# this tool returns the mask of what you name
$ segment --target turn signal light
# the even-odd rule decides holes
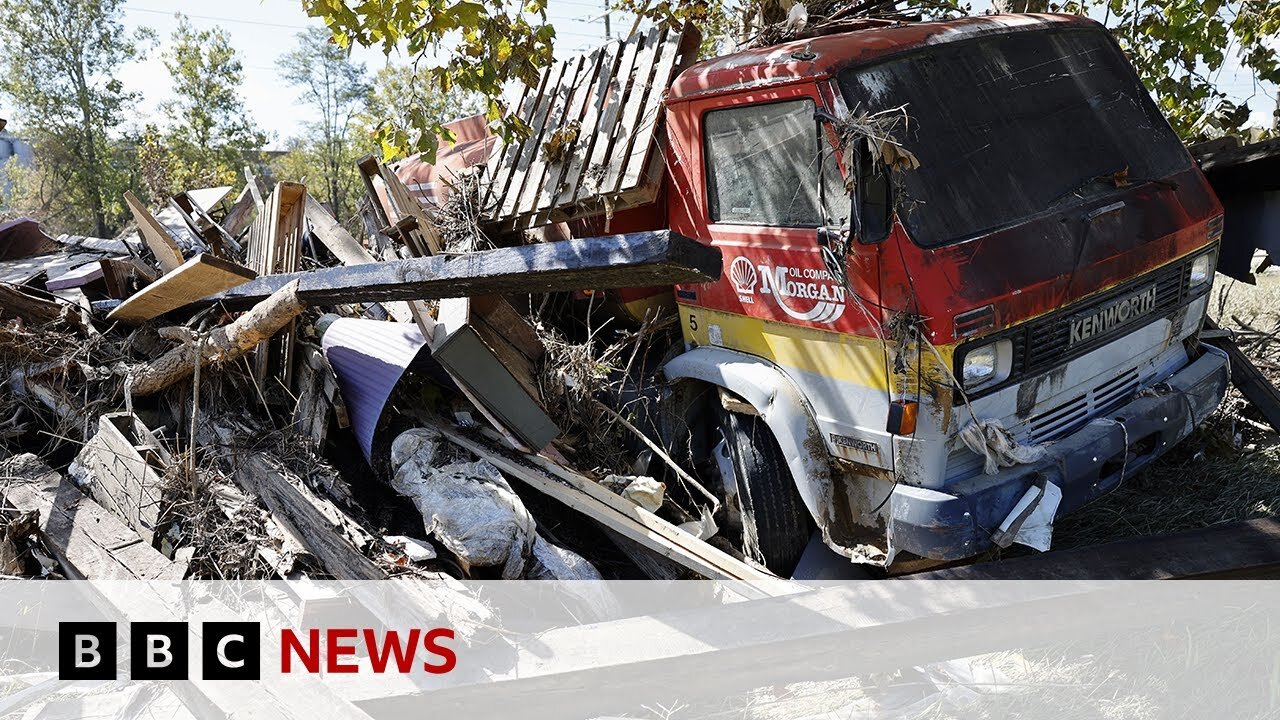
[[[909,400],[895,400],[890,403],[886,431],[895,435],[910,435],[915,433],[918,410],[918,402]]]

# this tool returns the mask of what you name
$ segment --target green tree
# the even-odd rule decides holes
[[[220,28],[198,30],[184,17],[179,14],[179,24],[172,34],[170,47],[164,52],[163,61],[172,78],[174,95],[160,106],[172,122],[160,142],[168,156],[168,194],[193,187],[215,184],[234,184],[246,162],[257,157],[268,138],[254,123],[242,100],[243,68],[227,32]]]
[[[1218,84],[1220,74],[1231,53],[1256,81],[1280,83],[1280,66],[1276,48],[1280,46],[1280,4],[1270,0],[1150,0],[1135,2],[1120,0],[1082,0],[1067,3],[1050,3],[1050,10],[1087,14],[1103,21],[1122,46],[1176,130],[1185,139],[1191,140],[1238,133],[1246,126],[1251,111],[1247,103],[1234,103]]]
[[[356,142],[353,137],[357,114],[365,108],[371,89],[363,65],[351,61],[347,50],[332,41],[328,32],[317,27],[297,34],[298,46],[280,58],[278,65],[287,81],[301,90],[300,99],[315,112],[315,120],[305,124],[307,131],[302,146],[307,156],[312,157],[319,172],[316,177],[309,178],[309,188],[341,218],[350,213],[354,204],[354,187],[359,181],[352,163]]]
[[[409,133],[417,132],[415,124],[420,117],[430,126],[439,126],[456,119],[473,115],[484,111],[484,99],[474,93],[464,92],[456,88],[451,92],[443,92],[433,86],[428,76],[411,65],[392,65],[380,69],[375,76],[366,107],[358,116],[364,134],[371,137],[386,161],[399,154],[405,147],[417,146],[417,138],[409,139]]]
[[[508,81],[536,82],[541,68],[550,63],[555,30],[546,21],[546,0],[492,0],[482,3],[471,0],[382,0],[375,2],[340,0],[301,0],[308,14],[324,19],[339,45],[358,44],[367,47],[381,47],[387,55],[402,48],[429,84],[432,93],[446,96],[453,92],[474,93],[485,100],[485,113],[502,135],[527,131],[516,118],[505,115],[502,93]],[[432,161],[443,129],[441,119],[432,117],[425,105],[409,105],[405,125],[388,121],[376,130],[380,144],[406,153],[421,152]]]
[[[49,216],[60,218],[67,228],[106,236],[122,212],[120,194],[132,175],[119,156],[121,146],[108,135],[119,126],[136,96],[124,89],[117,76],[122,65],[138,56],[139,44],[150,37],[149,33],[126,34],[120,21],[122,0],[0,0],[0,45],[5,49],[0,72],[0,90],[13,100],[25,136],[35,148],[38,175],[45,179],[35,185],[57,182],[59,197],[49,206]]]

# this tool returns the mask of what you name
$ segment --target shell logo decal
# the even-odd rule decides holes
[[[739,256],[732,263],[730,267],[729,278],[735,289],[739,295],[753,295],[758,281],[757,270],[747,258]]]
[[[786,266],[755,265],[745,257],[739,256],[730,265],[728,277],[742,303],[754,303],[757,294],[771,298],[783,312],[793,319],[817,323],[833,323],[842,316],[846,308],[846,289],[824,268],[801,268]]]

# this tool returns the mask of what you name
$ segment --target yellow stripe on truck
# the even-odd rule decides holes
[[[711,345],[739,351],[769,360],[782,367],[811,373],[882,392],[888,386],[884,347],[878,338],[853,335],[681,304],[679,310],[685,340],[701,345]],[[925,347],[918,359],[928,373],[941,381],[947,374],[937,372],[938,359]],[[908,358],[909,378],[897,377],[898,385],[908,382],[907,387],[914,386],[914,369],[917,365],[917,357]],[[944,361],[950,364],[955,345],[936,346]]]
[[[679,309],[685,339],[697,344],[724,347],[767,359],[782,367],[808,372],[873,389],[882,389],[887,386],[883,347],[878,339],[850,335],[719,311],[681,305]]]

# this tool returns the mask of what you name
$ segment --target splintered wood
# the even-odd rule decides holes
[[[487,164],[488,191],[483,203],[485,220],[506,228],[525,228],[642,205],[655,199],[661,174],[661,153],[655,151],[663,99],[674,76],[694,62],[699,39],[697,31],[656,28],[622,43],[613,42],[587,55],[561,61],[545,70],[539,83],[514,90],[511,96],[513,112],[532,129],[528,137],[516,143],[496,145]]]
[[[277,184],[250,231],[247,253],[247,265],[260,275],[279,275],[297,271],[300,265],[306,217],[306,187],[300,183],[282,182]],[[292,355],[296,340],[291,322],[286,332],[266,345],[255,350],[252,364],[255,378],[260,385],[266,380],[273,366],[280,371],[281,379],[287,388],[292,383]]]

